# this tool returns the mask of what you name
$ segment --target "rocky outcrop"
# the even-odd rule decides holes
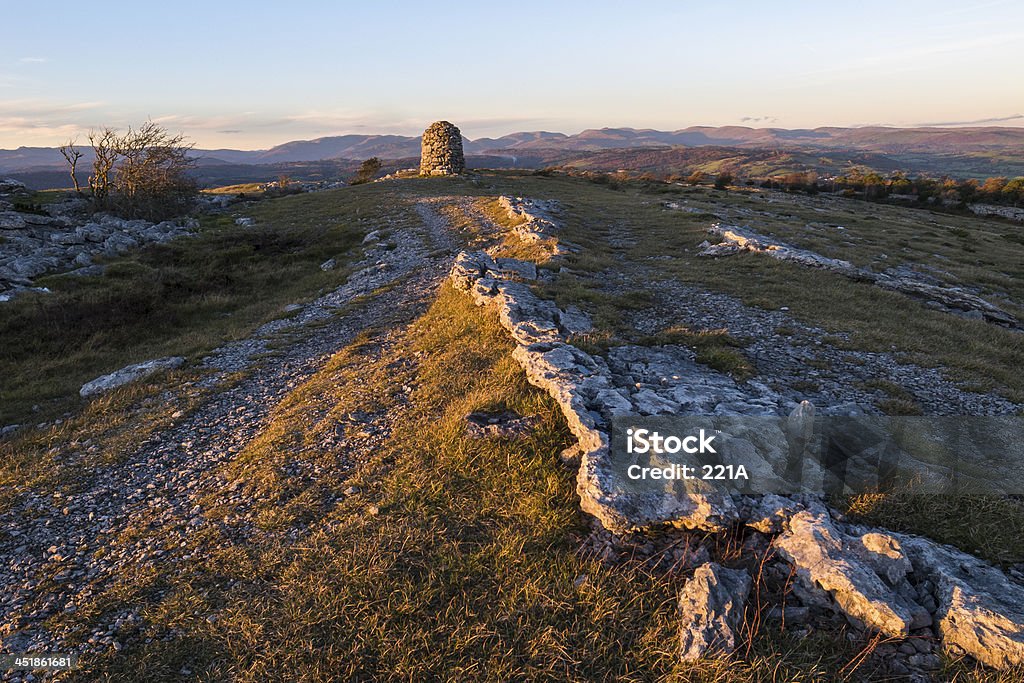
[[[79,392],[81,397],[88,398],[98,395],[165,370],[176,369],[184,363],[184,357],[165,357],[127,366],[107,375],[101,376],[83,385]]]
[[[1024,221],[1024,208],[977,203],[969,205],[969,209],[977,215],[984,216],[994,216],[1019,221]]]
[[[505,210],[508,216],[514,223],[512,230],[513,234],[526,243],[533,243],[544,242],[552,255],[559,255],[573,251],[564,246],[557,238],[558,224],[554,217],[557,207],[554,203],[517,197],[501,196],[498,201],[499,205]]]
[[[609,530],[624,531],[669,522],[690,528],[721,530],[737,520],[736,508],[728,495],[694,491],[681,496],[667,480],[663,490],[651,486],[638,490],[622,480],[609,459],[608,430],[611,418],[619,414],[644,414],[729,411],[775,414],[777,398],[764,386],[765,398],[750,399],[727,377],[703,368],[694,361],[693,352],[681,346],[664,349],[630,346],[615,348],[607,359],[595,357],[566,342],[567,337],[580,328],[579,312],[560,309],[552,302],[539,299],[524,282],[509,279],[509,272],[518,271],[482,252],[458,254],[449,276],[454,286],[471,294],[478,305],[495,306],[501,323],[518,344],[513,353],[531,383],[545,390],[558,404],[578,442],[579,467],[577,488],[583,509],[600,520]],[[671,367],[675,377],[664,373]],[[680,367],[693,374],[680,373]]]
[[[182,221],[166,221],[155,224],[140,220],[127,220],[107,215],[96,215],[85,221],[66,215],[47,215],[0,210],[0,301],[6,300],[18,293],[32,290],[32,279],[49,272],[75,271],[82,275],[94,274],[100,270],[93,267],[93,258],[119,256],[145,243],[164,242],[189,233],[198,228],[198,222],[193,219]]]
[[[937,627],[945,648],[953,655],[966,654],[989,666],[1003,668],[1024,663],[1024,586],[1011,580],[1001,571],[957,549],[922,538],[905,535],[895,535],[921,580],[923,600],[934,598]]]
[[[834,272],[855,280],[867,282],[928,302],[932,306],[1007,327],[1020,328],[1020,322],[1012,315],[976,295],[957,287],[929,282],[923,277],[913,272],[879,273],[855,266],[847,261],[829,258],[808,250],[797,248],[759,234],[748,228],[716,223],[709,228],[709,232],[722,238],[719,244],[703,243],[700,255],[708,257],[722,257],[744,252],[761,253],[780,260]]]
[[[494,306],[503,325],[517,344],[513,354],[531,383],[553,396],[577,441],[572,460],[578,460],[577,488],[582,508],[610,531],[619,533],[665,525],[717,532],[741,523],[765,535],[783,576],[793,575],[793,598],[802,614],[839,612],[855,627],[896,639],[910,637],[921,650],[906,661],[924,671],[938,665],[927,643],[937,637],[950,654],[966,654],[994,667],[1024,664],[1024,588],[997,569],[966,554],[925,538],[848,524],[813,495],[751,496],[651,487],[639,491],[620,481],[610,465],[609,420],[618,415],[791,415],[777,434],[744,434],[739,419],[728,431],[766,448],[786,444],[786,435],[801,434],[816,412],[811,404],[789,405],[769,388],[752,381],[740,387],[726,376],[695,363],[691,350],[677,346],[646,347],[626,345],[610,349],[604,357],[591,355],[567,342],[574,314],[536,296],[529,287],[531,270],[481,252],[459,254],[449,276],[454,287],[469,292],[478,305]],[[749,588],[749,575],[709,564],[701,568],[681,593],[681,656],[690,659],[734,647],[737,619]],[[797,254],[794,258],[814,267],[831,268],[830,261]],[[746,237],[733,248],[758,250]]]
[[[739,628],[743,617],[745,604],[751,588],[751,578],[745,570],[726,568],[710,561],[697,568],[692,578],[686,582],[679,597],[679,613],[681,626],[680,647],[680,658],[685,661],[692,661],[706,656],[733,652],[737,644]]]
[[[953,656],[967,655],[987,665],[1001,669],[1024,664],[1024,587],[996,568],[964,552],[919,536],[869,529],[837,521],[822,504],[811,502],[795,513],[780,508],[777,515],[785,519],[783,533],[774,540],[773,547],[795,570],[794,594],[806,605],[836,609],[867,629],[896,639],[924,631],[936,633],[944,649]],[[787,499],[774,500],[776,506]]]
[[[931,618],[927,611],[903,595],[916,595],[905,578],[912,566],[894,536],[873,532],[858,536],[845,533],[836,527],[824,507],[815,510],[804,510],[796,513],[788,520],[787,531],[775,539],[774,546],[793,566],[805,598],[817,591],[825,591],[843,612],[859,620],[873,630],[891,637],[906,637],[911,629],[930,625]]]
[[[465,172],[465,162],[461,132],[456,126],[447,121],[439,121],[430,125],[422,134],[420,174],[428,176],[439,175],[456,175]]]
[[[746,228],[715,223],[707,232],[720,236],[723,240],[717,244],[706,243],[699,255],[710,257],[721,257],[743,252],[763,253],[779,260],[795,262],[800,265],[833,271],[852,277],[860,276],[860,270],[847,261],[828,258],[807,250],[795,248],[777,241],[772,241]]]
[[[22,194],[27,192],[27,188],[25,184],[13,178],[0,179],[0,195],[17,194]]]

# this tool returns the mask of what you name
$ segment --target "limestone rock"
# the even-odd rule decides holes
[[[589,332],[593,329],[593,325],[591,317],[574,305],[570,305],[564,310],[560,310],[558,315],[560,327],[568,334],[581,334]]]
[[[510,279],[516,279],[528,281],[533,281],[537,279],[537,270],[535,265],[531,262],[508,258],[496,258],[495,263],[498,275]]]
[[[967,654],[985,664],[1000,669],[1024,663],[1024,586],[1011,580],[1000,570],[959,550],[924,538],[905,535],[895,535],[913,565],[915,573],[928,578],[934,586],[934,597],[938,605],[935,616],[944,647],[954,655]]]
[[[968,206],[971,211],[977,215],[984,216],[997,216],[1013,220],[1024,221],[1024,208],[996,205],[975,203]]]
[[[798,511],[803,507],[794,500],[774,494],[765,494],[755,501],[749,500],[747,509],[742,515],[748,526],[762,533],[769,534],[781,532],[786,522]]]
[[[541,243],[546,245],[553,256],[561,255],[570,251],[561,244],[555,237],[559,227],[552,214],[556,211],[556,205],[552,202],[546,202],[518,197],[503,196],[499,197],[498,204],[503,208],[510,219],[515,222],[512,232],[521,240],[528,243]]]
[[[8,211],[0,213],[0,230],[11,230],[22,229],[26,227],[26,222],[24,219],[23,215],[13,211]]]
[[[757,233],[749,228],[716,223],[711,226],[708,231],[721,237],[723,241],[718,244],[703,246],[699,256],[716,257],[727,256],[745,251],[764,254],[777,259],[831,271],[859,281],[863,281],[935,304],[939,309],[952,310],[968,317],[972,317],[1007,327],[1016,328],[1021,324],[1014,316],[981,298],[961,288],[941,283],[928,282],[926,277],[913,271],[900,273],[875,273],[867,269],[857,267],[846,261],[826,257],[811,251],[794,247]]]
[[[122,255],[139,246],[139,242],[133,238],[124,233],[115,233],[106,239],[103,243],[103,253],[110,256]]]
[[[4,179],[0,179],[0,194],[4,194],[23,193],[27,192],[27,186],[22,182],[9,177]]]
[[[680,657],[685,661],[691,661],[710,655],[730,652],[736,647],[738,630],[742,620],[745,603],[751,588],[751,578],[746,571],[726,568],[710,561],[697,568],[693,577],[685,585],[680,594],[679,605],[681,628]]]
[[[806,593],[825,591],[846,614],[862,622],[870,628],[891,637],[906,637],[911,629],[928,624],[929,618],[927,611],[896,589],[911,568],[895,536],[878,533],[871,533],[859,536],[846,533],[835,526],[824,508],[797,512],[789,521],[788,530],[774,541],[774,547],[795,567],[797,577]]]
[[[456,175],[465,172],[465,162],[461,132],[456,126],[447,121],[439,121],[430,125],[424,132],[422,137],[420,175]]]
[[[103,393],[137,380],[147,377],[160,371],[178,368],[185,362],[183,357],[165,357],[127,366],[113,373],[101,376],[83,385],[79,392],[82,397],[86,398]]]

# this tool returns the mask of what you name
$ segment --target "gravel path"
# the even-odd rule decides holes
[[[213,396],[188,414],[178,415],[173,427],[158,433],[115,464],[90,470],[87,482],[76,481],[74,495],[27,493],[0,520],[0,652],[30,652],[87,653],[123,647],[118,636],[140,622],[139,607],[128,604],[87,639],[61,632],[45,621],[58,613],[77,611],[113,585],[122,574],[188,562],[186,539],[217,523],[221,539],[240,544],[266,534],[247,513],[248,501],[244,484],[223,480],[223,465],[233,460],[267,425],[273,407],[364,330],[382,323],[406,325],[425,310],[448,270],[454,247],[446,222],[423,200],[414,206],[420,219],[416,228],[395,230],[388,238],[395,248],[371,241],[360,269],[340,288],[302,307],[291,317],[264,325],[249,339],[224,346],[203,361],[213,371],[205,382]],[[216,523],[204,516],[200,502],[232,506],[235,513]],[[62,444],[60,458],[68,462],[82,457],[76,444]],[[274,357],[259,357],[285,334],[290,342]],[[360,456],[357,443],[343,458],[342,467],[353,466]],[[239,371],[246,373],[242,380],[218,389],[218,382]],[[0,672],[0,681],[35,680],[16,672]],[[374,425],[368,432],[385,433],[389,425]],[[159,534],[137,533],[147,528],[159,529]],[[362,416],[368,423],[382,416]]]

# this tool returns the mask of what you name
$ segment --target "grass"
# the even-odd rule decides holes
[[[848,333],[845,347],[855,350],[895,352],[907,361],[926,366],[944,365],[950,378],[986,391],[994,391],[1016,402],[1024,402],[1024,378],[1016,369],[1024,365],[1024,336],[989,324],[935,311],[903,295],[832,274],[750,254],[720,259],[699,258],[695,247],[706,238],[709,216],[665,209],[663,201],[682,201],[802,246],[809,235],[817,235],[817,246],[827,255],[866,263],[885,253],[885,267],[904,262],[939,263],[959,285],[1008,294],[1013,301],[1024,302],[1024,248],[1003,241],[1005,223],[967,216],[955,218],[916,208],[878,205],[833,197],[809,198],[747,190],[730,192],[715,198],[706,189],[664,186],[656,197],[646,193],[639,184],[624,184],[618,189],[567,177],[544,178],[495,174],[487,177],[494,191],[560,201],[566,213],[564,238],[583,247],[582,253],[567,255],[565,263],[575,274],[560,277],[553,289],[564,289],[564,300],[595,298],[607,293],[609,276],[643,263],[635,275],[653,283],[667,279],[733,295],[748,305],[774,311],[787,306],[791,316],[832,333]],[[973,255],[920,237],[939,224],[954,220],[985,248]],[[815,221],[844,226],[845,230],[813,232],[805,227]],[[991,301],[1024,318],[1024,311],[1000,298]]]
[[[231,217],[206,218],[198,235],[143,248],[124,257],[109,260],[103,277],[49,276],[38,281],[53,293],[26,295],[4,305],[0,314],[0,424],[53,417],[79,406],[77,391],[84,382],[133,362],[169,355],[197,356],[229,340],[246,337],[262,323],[282,315],[284,305],[313,298],[344,283],[349,271],[345,264],[359,256],[361,236],[381,225],[411,220],[403,203],[381,205],[374,191],[348,189],[276,199],[245,209],[258,223],[250,228],[237,227]],[[321,271],[318,264],[335,257],[341,267],[329,272]]]
[[[110,589],[84,597],[78,611],[57,613],[47,626],[81,639],[132,607],[141,615],[117,635],[125,649],[88,657],[70,680],[178,680],[193,674],[201,680],[485,680],[860,681],[871,673],[856,664],[872,644],[848,641],[843,630],[794,635],[759,619],[765,596],[755,595],[737,655],[686,665],[677,661],[676,599],[687,572],[643,559],[630,550],[648,539],[625,539],[607,562],[587,544],[591,530],[579,509],[574,475],[558,462],[571,437],[554,402],[527,383],[492,312],[474,307],[467,296],[444,287],[428,312],[407,331],[394,320],[378,321],[275,406],[268,426],[234,459],[210,474],[244,492],[240,503],[211,491],[199,502],[210,523],[172,547],[157,518],[140,514],[124,537],[107,543],[102,553],[142,536],[190,560],[178,563],[137,556]],[[667,277],[731,293],[751,305],[791,308],[792,315],[835,332],[852,332],[851,347],[893,350],[949,367],[984,386],[1020,392],[1022,349],[1011,333],[925,309],[897,295],[757,257],[710,261],[693,256],[708,218],[669,211],[634,186],[495,173],[474,180],[416,179],[264,201],[241,209],[257,220],[254,228],[237,228],[230,217],[205,223],[201,235],[113,260],[106,276],[92,281],[49,278],[54,295],[20,300],[0,320],[0,399],[12,415],[70,409],[70,418],[0,445],[0,485],[11,492],[85,486],[88,472],[129,451],[210,396],[195,388],[196,369],[185,369],[130,386],[83,405],[69,398],[84,380],[136,360],[176,353],[192,356],[282,314],[281,307],[337,285],[345,269],[324,273],[317,266],[328,258],[353,258],[362,235],[375,229],[397,230],[414,218],[404,197],[455,195],[470,198],[472,213],[488,211],[488,196],[508,193],[561,201],[568,239],[585,247],[540,294],[590,311],[598,329],[574,342],[599,351],[617,343],[685,343],[704,362],[741,379],[753,371],[729,332],[670,326],[651,336],[631,328],[628,317],[658,302],[641,279],[614,291],[604,280],[623,264],[643,264],[656,282]],[[847,508],[854,519],[933,536],[1003,564],[1021,561],[1024,515],[1012,499],[916,499],[891,496],[851,499]],[[519,438],[469,439],[464,434],[464,416],[476,410],[508,410],[534,419],[534,430]],[[746,567],[742,531],[702,539],[718,562]],[[994,675],[951,660],[943,674],[948,680],[1019,680],[1021,672]],[[392,416],[387,438],[361,436],[362,416]],[[758,206],[758,197],[728,192],[722,203]],[[894,401],[908,400],[881,379],[874,386]],[[713,211],[714,197],[696,189],[691,198]],[[350,445],[330,441],[341,427]]]
[[[125,575],[120,585],[91,608],[61,619],[103,624],[108,610],[130,603],[141,607],[142,624],[120,653],[110,652],[85,663],[75,680],[176,680],[183,667],[206,680],[575,680],[784,681],[856,680],[857,645],[828,646],[835,634],[818,633],[800,640],[765,624],[753,629],[739,656],[686,665],[677,662],[676,594],[686,576],[625,555],[608,564],[583,548],[589,531],[578,508],[573,475],[559,464],[558,455],[571,438],[554,403],[529,385],[511,355],[512,346],[492,312],[481,311],[464,295],[446,287],[426,315],[391,350],[372,332],[342,351],[277,409],[272,426],[224,472],[227,481],[247,481],[246,496],[268,534],[244,545],[227,545],[215,530],[189,539],[198,549],[192,562],[171,572],[165,567]],[[336,454],[306,447],[318,442],[318,434],[355,411],[407,411],[375,456],[350,474],[327,467],[318,479],[288,487],[283,470],[296,462],[333,463]],[[501,408],[536,418],[536,429],[522,438],[466,439],[464,416],[474,410]],[[418,355],[415,366],[395,366],[406,343]],[[226,521],[234,510],[203,504],[209,517]],[[390,398],[401,385],[412,385],[408,406]],[[738,562],[734,548],[722,550],[721,561]],[[339,491],[355,483],[363,492],[345,497]],[[325,410],[319,423],[302,417]]]

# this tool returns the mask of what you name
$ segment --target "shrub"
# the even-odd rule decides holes
[[[372,181],[378,174],[382,166],[381,160],[377,157],[372,157],[362,162],[355,177],[351,182],[352,185],[363,184]]]
[[[180,135],[172,135],[159,125],[150,121],[136,129],[129,128],[124,135],[109,127],[89,134],[89,140],[94,152],[93,168],[88,180],[89,191],[94,209],[98,211],[110,211],[125,218],[140,218],[157,221],[180,215],[190,209],[198,193],[198,186],[189,174],[196,161],[189,154],[193,146]],[[82,156],[70,142],[61,150],[71,169],[73,177],[76,163]]]

